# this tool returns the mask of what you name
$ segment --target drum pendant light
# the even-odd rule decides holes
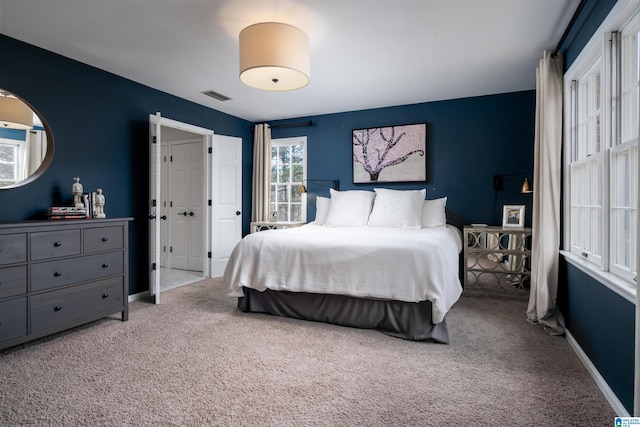
[[[19,99],[8,93],[0,92],[0,128],[6,128],[24,130],[33,129],[33,112],[29,106]]]
[[[301,30],[289,24],[273,22],[267,22],[251,25],[241,31],[239,36],[240,54],[240,80],[249,86],[263,90],[276,91],[287,91],[299,89],[309,84],[310,80],[309,40],[307,35]]]

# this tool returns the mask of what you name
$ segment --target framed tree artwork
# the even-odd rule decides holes
[[[354,129],[352,132],[353,184],[409,182],[426,182],[426,123],[361,129]]]

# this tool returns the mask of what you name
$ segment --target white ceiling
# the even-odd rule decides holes
[[[0,0],[0,33],[180,97],[253,122],[535,89],[535,69],[545,49],[555,49],[580,0],[196,0]],[[311,83],[301,90],[288,92],[266,92],[245,86],[238,78],[238,34],[247,25],[266,21],[286,22],[303,29],[310,37]],[[211,89],[230,97],[231,101],[219,102],[200,93]]]

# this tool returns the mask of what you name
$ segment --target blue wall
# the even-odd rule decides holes
[[[614,6],[618,0],[587,0],[580,14],[569,31],[565,40],[561,48],[565,53],[565,69],[568,69],[575,60]]]
[[[562,260],[559,284],[558,305],[565,318],[567,329],[585,352],[629,413],[633,412],[633,391],[635,324],[635,305],[619,296],[599,282],[575,267]],[[615,4],[617,0],[588,0],[562,48],[566,50],[566,69],[572,64]]]
[[[160,111],[164,117],[213,130],[217,133],[243,138],[243,156],[244,170],[250,173],[251,155],[251,143],[250,122],[196,104],[4,36],[0,34],[0,87],[12,92],[28,101],[46,119],[52,130],[55,142],[54,162],[43,176],[26,186],[0,191],[0,221],[14,221],[36,218],[51,205],[68,202],[71,198],[71,187],[74,176],[79,176],[86,192],[101,186],[107,199],[105,210],[109,217],[134,217],[130,233],[130,293],[137,293],[148,289],[148,175],[149,152],[148,147],[149,115]],[[250,193],[250,175],[244,174],[243,192]],[[245,226],[248,230],[249,207],[247,203],[243,206]]]
[[[593,363],[627,410],[631,413],[633,406],[634,337],[635,313],[635,306],[625,299],[579,269],[565,261],[561,266],[558,304],[564,316],[566,327]]]
[[[308,179],[340,179],[340,189],[374,189],[374,185],[353,184],[351,132],[356,129],[400,124],[427,123],[427,182],[410,184],[380,184],[376,186],[400,189],[427,188],[427,199],[448,196],[447,209],[448,221],[460,227],[472,223],[501,224],[503,204],[526,204],[526,224],[531,222],[531,194],[521,194],[519,190],[526,175],[532,181],[535,95],[534,91],[512,93],[341,113],[297,118],[284,121],[271,122],[272,125],[295,123],[311,120],[313,126],[273,129],[272,138],[306,135],[308,154]],[[493,175],[520,174],[515,177],[505,177],[502,191],[493,191]],[[310,197],[308,219],[313,219],[316,210]]]

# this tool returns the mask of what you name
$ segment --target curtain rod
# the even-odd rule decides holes
[[[312,126],[312,122],[310,119],[309,121],[296,123],[284,124],[271,126],[272,129],[279,128],[297,127],[308,126]]]
[[[311,120],[304,122],[286,124],[276,125],[270,126],[271,129],[282,128],[294,127],[311,126],[313,124]],[[253,131],[255,126],[253,124],[251,127],[251,131]]]
[[[581,0],[581,1],[576,10],[564,32],[561,38],[553,52],[552,52],[551,56],[554,60],[556,58],[561,46],[565,41],[569,33],[572,28],[585,5],[588,0]]]

